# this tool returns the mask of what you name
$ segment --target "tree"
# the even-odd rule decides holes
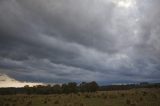
[[[67,84],[62,84],[62,92],[65,93],[69,93]]]
[[[25,89],[27,94],[31,94],[32,92],[32,88],[29,87],[29,85],[25,85],[24,88]]]
[[[98,84],[94,81],[87,83],[86,82],[82,82],[79,87],[81,92],[93,92],[97,91],[99,87]]]
[[[29,88],[29,85],[25,85],[24,88]]]
[[[94,92],[98,90],[99,86],[98,85],[95,81],[91,81],[93,82],[88,83],[89,89],[90,92]]]
[[[79,86],[79,91],[82,92],[86,92],[87,90],[86,84],[88,84],[86,82],[82,82]]]
[[[77,83],[73,82],[69,82],[71,83],[68,83],[68,89],[70,93],[76,93],[77,91]]]
[[[53,86],[52,89],[53,93],[61,93],[62,91],[62,89],[60,85],[58,84],[57,84]]]

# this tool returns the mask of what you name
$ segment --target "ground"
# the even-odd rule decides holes
[[[160,106],[160,88],[151,88],[149,89],[136,89],[120,91],[99,91],[95,93],[86,93],[68,94],[62,94],[44,95],[26,95],[22,94],[14,95],[5,95],[0,96],[0,106]]]

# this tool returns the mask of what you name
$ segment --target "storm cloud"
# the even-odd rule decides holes
[[[144,81],[155,82],[160,81],[160,9],[159,7],[160,1],[158,0],[151,1],[147,0],[76,0],[1,0],[0,3],[0,73],[6,74],[16,79],[21,81],[44,82],[49,83],[47,82],[59,83],[71,81],[90,81],[94,80],[100,83],[113,83],[136,82]]]

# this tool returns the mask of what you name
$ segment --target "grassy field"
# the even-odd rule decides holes
[[[0,106],[160,106],[160,88],[156,89],[152,88],[153,89],[136,89],[121,91],[101,91],[94,93],[86,93],[68,94],[62,94],[44,95],[10,95],[0,96]]]

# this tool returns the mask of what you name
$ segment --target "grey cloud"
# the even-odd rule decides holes
[[[159,50],[160,42],[159,32],[160,30],[159,11],[158,7],[159,1],[157,0],[153,2],[145,0],[140,1],[136,0],[136,5],[127,9],[121,7],[117,7],[116,4],[109,0],[104,0],[100,1],[96,0],[91,1],[89,0],[67,0],[26,0],[4,0],[0,2],[0,56],[0,73],[5,73],[19,80],[31,81],[52,82],[79,81],[83,80],[85,81],[96,80],[100,82],[116,82],[120,81],[124,82],[131,81],[159,81],[160,57],[160,48]]]

